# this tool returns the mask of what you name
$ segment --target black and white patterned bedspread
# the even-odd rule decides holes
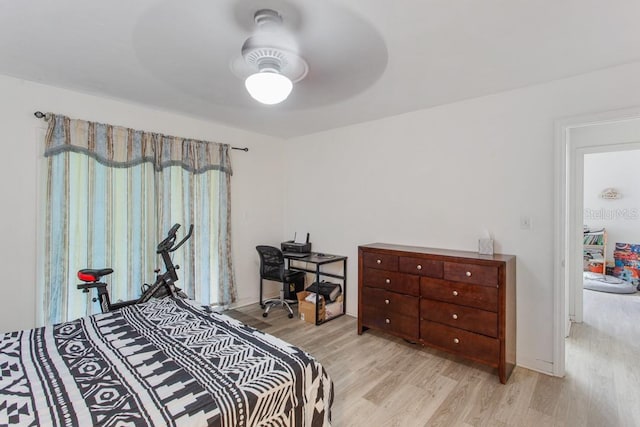
[[[165,298],[107,313],[87,317],[57,325],[0,335],[0,425],[49,426],[167,426],[329,426],[333,391],[333,384],[322,366],[305,352],[270,335],[263,333],[187,300]]]

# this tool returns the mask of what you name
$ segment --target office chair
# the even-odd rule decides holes
[[[293,283],[304,282],[305,272],[289,270],[285,269],[285,261],[282,253],[280,249],[270,246],[260,245],[255,247],[260,257],[260,306],[267,309],[263,313],[263,317],[267,317],[269,312],[272,307],[280,305],[289,312],[288,317],[293,319],[293,311],[290,305],[298,301],[287,301],[285,298],[285,287],[289,287]],[[268,280],[281,282],[280,296],[279,299],[270,299],[263,301],[263,280]]]

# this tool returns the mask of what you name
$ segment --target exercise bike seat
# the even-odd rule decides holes
[[[78,271],[77,276],[79,279],[85,282],[97,282],[102,277],[113,273],[113,268],[105,268],[103,269],[82,269]]]

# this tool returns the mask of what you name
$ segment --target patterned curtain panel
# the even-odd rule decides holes
[[[230,180],[231,170],[228,145],[180,138],[72,119],[57,115],[48,115],[49,125],[45,142],[45,156],[47,160],[45,241],[43,271],[40,288],[42,297],[39,324],[50,324],[72,319],[99,311],[99,305],[91,301],[94,293],[86,294],[76,289],[76,271],[82,268],[113,267],[114,273],[107,277],[112,301],[133,299],[140,295],[142,283],[154,283],[154,268],[163,268],[162,261],[156,253],[156,246],[175,222],[183,225],[177,236],[188,230],[189,224],[194,224],[194,234],[189,242],[173,254],[174,263],[180,265],[178,285],[190,296],[204,304],[227,305],[236,300],[230,245]]]

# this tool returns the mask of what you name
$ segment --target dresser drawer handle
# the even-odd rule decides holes
[[[385,281],[386,284],[390,284],[391,281],[388,277]]]
[[[377,259],[376,262],[377,264],[381,264],[381,259]]]
[[[386,305],[390,304],[390,300],[389,299],[385,299],[385,304],[388,304]]]
[[[453,314],[452,317],[455,321],[456,320],[458,319],[458,315],[457,314]]]
[[[452,292],[453,296],[458,296],[458,291],[455,290]]]
[[[459,344],[460,340],[458,338],[454,338],[453,341],[455,344]]]
[[[472,275],[473,274],[469,271],[467,271],[466,274],[467,277],[471,277]]]
[[[417,265],[416,269],[417,267],[417,270],[422,270],[422,265]]]
[[[386,318],[385,321],[386,324],[390,324],[390,319]]]

